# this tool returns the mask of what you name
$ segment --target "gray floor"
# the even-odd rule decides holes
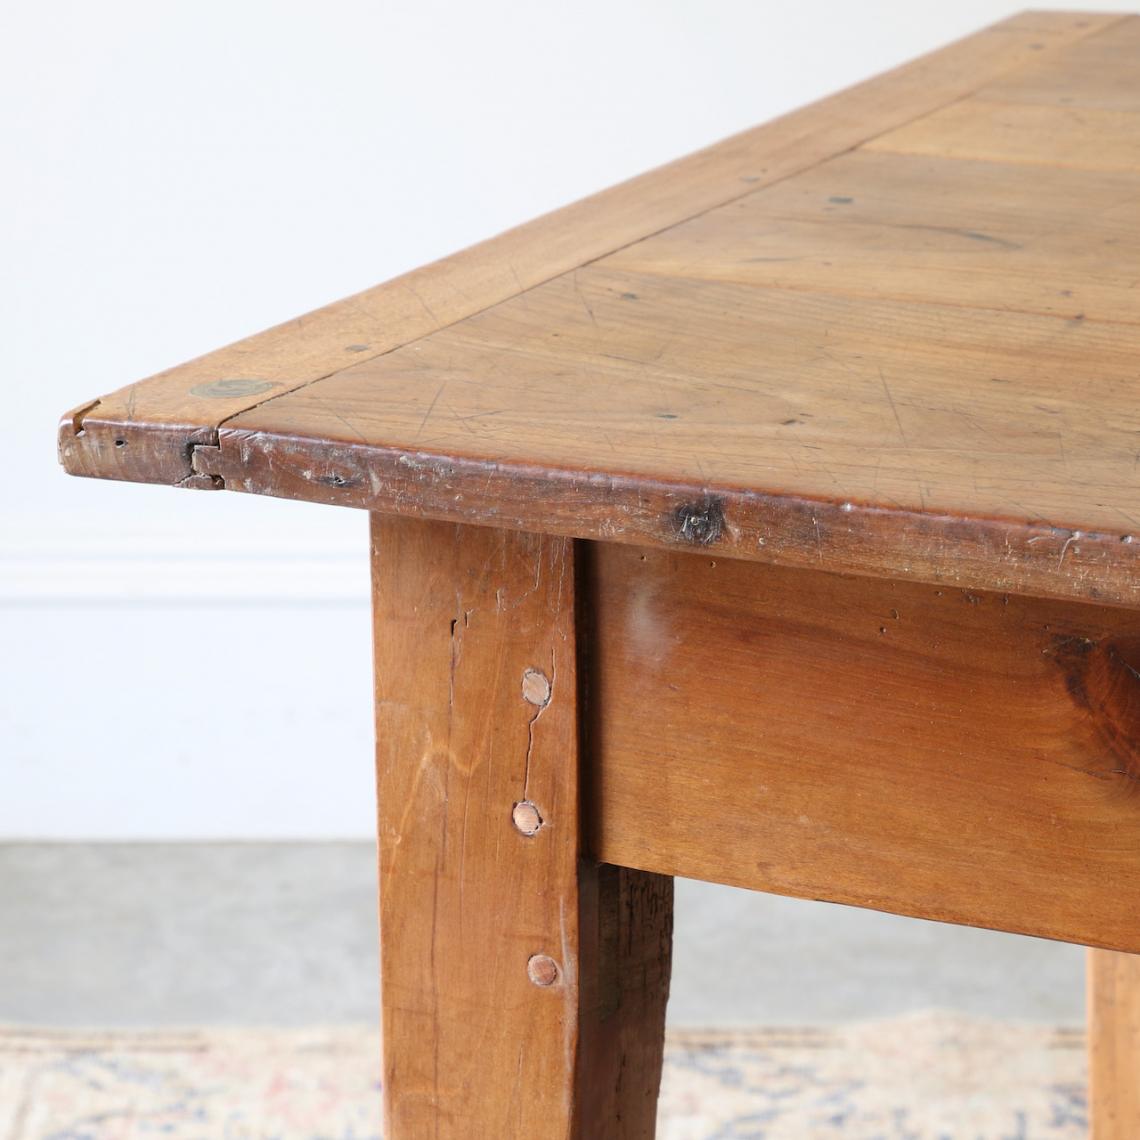
[[[285,1025],[374,1022],[378,1010],[374,854],[366,843],[60,844],[0,844],[0,1022],[46,1026]],[[932,1007],[1073,1025],[1083,1019],[1083,953],[1074,947],[678,881],[675,963],[670,1022],[677,1026],[821,1024]]]

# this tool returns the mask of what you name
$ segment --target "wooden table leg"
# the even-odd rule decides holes
[[[672,879],[594,863],[584,857],[579,769],[581,685],[578,666],[576,605],[582,605],[573,541],[397,517],[373,516],[373,556],[378,760],[385,1140],[541,1138],[583,1140],[650,1138],[654,1135],[670,959]]]
[[[1090,1073],[1090,1127],[1093,1140],[1133,1140],[1140,1135],[1140,955],[1093,949],[1088,952],[1088,1006]]]

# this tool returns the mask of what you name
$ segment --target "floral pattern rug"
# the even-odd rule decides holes
[[[831,1028],[677,1031],[669,1035],[660,1109],[659,1140],[1083,1140],[1087,1135],[1086,1072],[1082,1031],[929,1013]],[[378,1038],[372,1031],[347,1029],[275,1030],[68,1032],[0,1029],[0,1138],[15,1140],[379,1140]]]

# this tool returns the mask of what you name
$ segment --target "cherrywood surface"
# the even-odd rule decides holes
[[[598,866],[582,857],[574,548],[568,540],[396,518],[373,519],[385,1122],[388,1140],[434,1137],[481,1140],[528,1136],[582,1140],[644,1140],[654,1133],[670,956],[672,882],[661,876]]]
[[[60,459],[71,473],[313,500],[376,511],[374,556],[386,1137],[652,1137],[668,980],[672,874],[1097,945],[1089,963],[1093,1137],[1116,1140],[1139,1132],[1140,967],[1140,919],[1133,885],[1140,854],[1140,417],[1135,394],[1140,344],[1136,274],[1140,244],[1140,17],[1032,12],[403,277],[77,408],[60,424]]]
[[[1092,949],[1088,959],[1088,998],[1090,1061],[1089,1110],[1092,1140],[1133,1140],[1140,1135],[1140,956]]]
[[[73,474],[278,495],[387,512],[373,518],[386,1137],[651,1138],[662,1048],[674,874],[1103,946],[1090,959],[1093,1137],[1129,1139],[1139,1132],[1140,967],[1136,889],[1140,755],[1140,423],[1135,395],[1140,344],[1136,273],[1140,251],[1140,17],[1028,12],[862,85],[615,187],[442,261],[77,408],[60,423],[60,459]]]
[[[1140,214],[1136,176],[1127,171],[1056,167],[1045,179],[1034,165],[862,149],[855,150],[766,190],[683,223],[605,259],[608,267],[649,275],[872,300],[914,303],[964,310],[950,318],[993,320],[987,314],[1015,316],[1008,338],[994,337],[994,353],[1000,356],[1024,330],[1056,330],[1058,321],[1140,325],[1133,270],[1140,255]],[[962,422],[969,414],[972,395],[984,419],[1012,413],[1012,406],[990,408],[986,391],[974,396],[967,373],[950,401]],[[934,447],[943,424],[930,431],[922,419],[938,410],[908,401],[902,392],[904,423],[919,444]],[[963,422],[950,440],[961,450]],[[1048,391],[1027,412],[1048,406]],[[1016,323],[1023,315],[1056,320]],[[1061,390],[1067,396],[1080,386],[1071,382]],[[1023,430],[1011,444],[1031,434]]]
[[[756,889],[1119,949],[1140,950],[1140,671],[1140,613],[1080,604],[849,577],[599,543],[590,549],[592,722],[590,846],[603,861]]]
[[[1136,605],[1136,432],[1131,387],[1137,344],[1129,271],[1137,249],[1132,118],[1126,99],[1137,86],[1135,17],[1030,12],[917,62],[393,283],[81,409],[61,427],[63,461],[75,473],[180,482],[631,543],[710,545],[726,556]],[[1072,81],[1089,124],[1076,132],[1073,108],[1042,94]]]

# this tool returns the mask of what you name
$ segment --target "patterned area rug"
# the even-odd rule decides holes
[[[675,1032],[669,1038],[659,1128],[660,1140],[1082,1140],[1087,1134],[1083,1033],[939,1014],[921,1014],[830,1029]],[[338,1030],[306,1031],[100,1032],[0,1031],[0,1138],[13,1140],[379,1140],[378,1038],[370,1031]]]

